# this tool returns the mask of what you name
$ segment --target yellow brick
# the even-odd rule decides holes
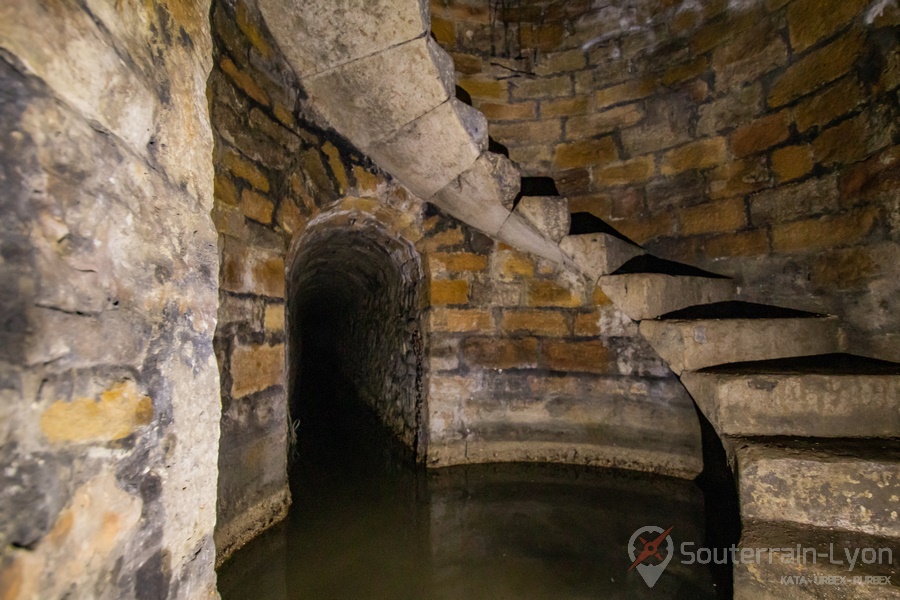
[[[505,333],[525,333],[542,336],[565,336],[570,334],[564,313],[558,311],[538,310],[512,310],[503,312],[500,329]]]
[[[533,280],[529,280],[527,288],[527,296],[529,306],[540,307],[577,307],[582,305],[583,301],[581,297],[568,288],[559,285],[551,281]]]
[[[96,398],[77,398],[71,401],[56,401],[42,413],[40,420],[41,431],[50,442],[101,442],[117,440],[128,436],[138,428],[151,422],[154,415],[152,400],[148,397],[141,394],[134,381],[128,380],[113,384]]]
[[[505,81],[501,81],[489,79],[462,78],[456,83],[474,98],[504,99],[508,99],[508,85]]]
[[[735,156],[739,158],[761,151],[786,140],[790,134],[791,116],[790,111],[784,110],[780,112],[760,118],[753,122],[737,129],[732,136],[732,149]]]
[[[340,152],[331,142],[327,142],[322,146],[322,150],[328,158],[331,168],[339,187],[339,190],[342,194],[347,192],[350,187],[346,171],[341,159]]]
[[[246,36],[250,42],[262,56],[268,59],[272,58],[274,54],[272,48],[261,31],[256,16],[250,12],[244,1],[238,1],[236,8],[236,17],[237,25]]]
[[[284,304],[266,304],[264,318],[264,326],[267,331],[274,332],[284,331],[285,325],[285,308]]]
[[[233,397],[238,398],[279,385],[283,385],[284,379],[284,344],[279,344],[274,346],[262,345],[239,345],[233,350],[230,361],[230,371],[232,379],[231,393]]]
[[[226,154],[223,160],[225,167],[235,176],[244,179],[257,189],[263,192],[270,192],[270,185],[268,179],[262,171],[252,163],[243,158],[235,152],[229,150]]]
[[[271,223],[274,210],[274,205],[271,200],[261,194],[249,189],[244,189],[241,196],[240,209],[243,214],[247,217],[263,224],[267,224]]]
[[[598,139],[590,139],[558,145],[555,150],[554,165],[560,169],[569,169],[601,164],[613,161],[618,159],[618,151],[612,136],[608,136]]]
[[[655,90],[657,86],[656,80],[651,77],[643,77],[607,88],[599,90],[593,94],[594,108],[598,110],[618,104],[637,100],[651,95]]]
[[[594,168],[593,173],[593,178],[596,185],[618,185],[642,182],[652,177],[655,171],[655,162],[652,156],[644,156],[630,160]]]
[[[788,9],[787,17],[792,48],[795,53],[800,53],[826,37],[830,36],[857,16],[870,4],[870,0],[795,0]]]
[[[794,180],[807,174],[813,169],[813,163],[809,146],[790,146],[774,151],[771,156],[772,169],[779,183]]]
[[[773,229],[773,250],[781,252],[817,251],[856,243],[862,240],[868,235],[880,215],[876,206],[864,210],[843,215],[806,220],[787,224]]]
[[[543,343],[543,357],[546,367],[554,371],[569,372],[582,372],[598,374],[618,374],[615,355],[608,347],[599,341],[550,341]]]
[[[220,61],[220,66],[225,73],[232,79],[233,82],[249,96],[264,106],[269,106],[269,98],[267,94],[253,79],[249,74],[240,70],[227,56]]]
[[[430,323],[433,331],[440,332],[462,333],[469,332],[494,332],[493,316],[490,311],[474,309],[431,308]]]
[[[778,107],[817,89],[847,73],[859,57],[863,49],[864,37],[861,31],[854,29],[842,37],[826,46],[811,52],[789,67],[774,84],[768,99],[769,106]]]
[[[460,252],[458,253],[434,253],[429,256],[428,259],[433,269],[441,270],[445,270],[449,272],[472,272],[486,270],[488,262],[486,256],[470,253]]]
[[[690,143],[670,151],[663,156],[660,172],[664,175],[671,175],[694,169],[703,169],[712,167],[725,162],[727,152],[725,139],[721,137],[705,139]]]
[[[742,198],[736,198],[680,209],[679,214],[682,235],[692,235],[708,233],[716,233],[732,231],[742,228],[746,223],[746,210]]]
[[[432,280],[430,286],[430,296],[432,305],[455,305],[466,304],[468,300],[469,286],[467,280]]]

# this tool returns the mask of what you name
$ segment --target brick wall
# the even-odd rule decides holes
[[[530,2],[521,7],[492,13],[487,0],[432,0],[433,34],[455,59],[460,85],[490,120],[492,136],[505,145],[526,174],[554,176],[575,210],[592,211],[655,252],[738,278],[744,298],[837,313],[845,318],[853,350],[899,359],[898,283],[891,273],[898,258],[898,122],[897,87],[900,82],[896,36],[900,15],[895,4],[854,0],[749,0],[744,2],[614,1],[595,9],[587,2]]]
[[[424,221],[425,236],[418,246],[425,254],[430,289],[428,402],[430,419],[428,462],[431,467],[470,462],[545,461],[620,467],[691,477],[700,470],[698,423],[689,397],[669,370],[637,332],[636,325],[610,304],[609,299],[574,273],[490,239],[450,219],[435,214]]]
[[[215,63],[209,81],[210,114],[214,132],[215,204],[212,216],[219,234],[220,270],[219,310],[215,346],[221,377],[222,416],[219,458],[219,491],[217,533],[219,560],[283,515],[290,501],[287,486],[288,419],[285,370],[285,259],[289,243],[313,215],[346,193],[372,193],[383,180],[367,167],[368,162],[338,137],[313,123],[304,107],[302,89],[268,34],[253,2],[214,1],[211,13]]]

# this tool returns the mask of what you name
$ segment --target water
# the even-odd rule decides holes
[[[717,598],[714,574],[705,566],[680,564],[677,546],[688,540],[700,546],[704,540],[703,498],[698,488],[689,482],[637,474],[554,465],[511,464],[470,466],[426,471],[413,465],[406,454],[392,445],[365,413],[335,401],[317,413],[319,428],[301,430],[300,460],[292,468],[292,489],[294,502],[288,518],[237,552],[219,571],[219,590],[224,600],[375,599],[455,600],[657,598]],[[633,532],[644,525],[671,527],[677,553],[653,589],[649,589],[636,570],[629,572],[628,542]]]

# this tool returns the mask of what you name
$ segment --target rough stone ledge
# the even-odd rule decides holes
[[[215,533],[216,557],[216,569],[220,566],[235,552],[266,530],[286,517],[291,503],[290,490],[283,488],[245,510],[240,516],[232,520],[221,528],[217,528]]]

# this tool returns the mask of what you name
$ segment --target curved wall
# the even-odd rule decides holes
[[[897,279],[891,274],[898,259],[898,113],[896,93],[900,78],[897,50],[899,13],[896,3],[832,0],[661,1],[563,2],[538,1],[434,0],[431,30],[454,59],[460,84],[490,121],[490,135],[510,148],[510,156],[527,175],[553,175],[574,210],[592,211],[653,252],[737,278],[743,298],[839,314],[846,322],[850,349],[897,360],[900,331]]]

